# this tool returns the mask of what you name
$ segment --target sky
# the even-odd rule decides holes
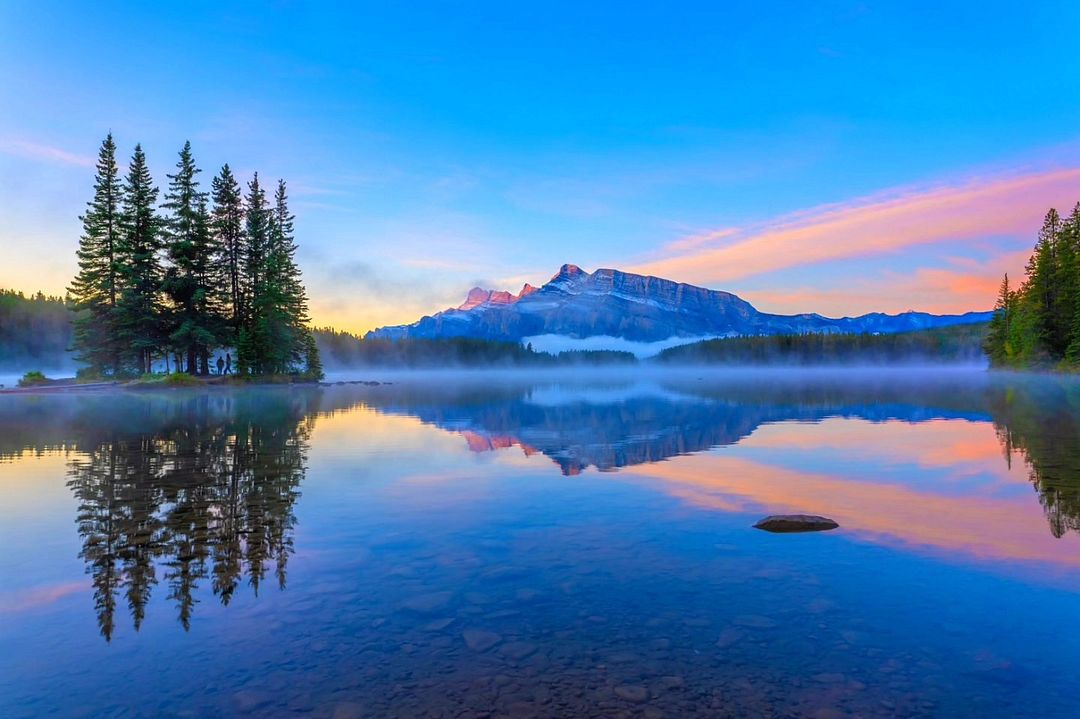
[[[1080,59],[1075,40],[1080,4],[1066,2],[582,3],[578,2],[242,3],[32,3],[0,0],[0,287],[60,294],[74,273],[80,214],[91,194],[94,156],[106,132],[113,131],[123,166],[139,141],[161,186],[185,140],[190,140],[206,186],[225,161],[243,178],[286,179],[297,220],[299,253],[316,323],[356,331],[402,322],[460,303],[471,286],[511,290],[548,280],[563,263],[641,272],[738,293],[764,311],[850,315],[873,311],[958,312],[991,308],[1003,272],[1019,278],[1047,208],[1068,212],[1080,198]]]

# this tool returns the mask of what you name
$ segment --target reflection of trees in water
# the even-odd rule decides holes
[[[833,417],[920,422],[938,418],[992,419],[1008,456],[1017,450],[1030,468],[1031,479],[1055,537],[1080,529],[1080,384],[1063,379],[974,376],[963,381],[946,375],[933,381],[917,374],[905,382],[892,377],[855,382],[840,374],[832,381],[771,377],[766,381],[663,382],[643,394],[617,391],[627,385],[612,381],[609,393],[594,398],[587,392],[598,385],[564,386],[556,382],[411,384],[374,387],[343,386],[321,390],[279,389],[191,394],[10,397],[0,404],[0,462],[25,452],[64,451],[74,453],[69,483],[79,502],[78,525],[83,541],[82,556],[92,577],[102,635],[111,637],[117,604],[126,603],[137,628],[156,584],[175,606],[182,624],[188,626],[202,587],[227,604],[245,578],[256,592],[270,572],[282,587],[292,546],[293,506],[299,494],[313,417],[364,405],[385,413],[410,415],[451,432],[472,433],[494,441],[477,446],[508,446],[512,441],[547,454],[567,475],[587,466],[612,469],[738,442],[763,423]]]
[[[71,462],[69,484],[79,502],[77,525],[83,541],[82,556],[92,577],[100,631],[108,640],[114,631],[114,616],[119,597],[126,601],[136,629],[140,627],[154,586],[163,580],[185,628],[189,626],[198,587],[208,582],[214,594],[227,605],[245,575],[256,594],[271,565],[278,587],[285,588],[287,562],[292,550],[293,508],[305,470],[307,444],[312,425],[305,397],[287,392],[222,397],[209,409],[207,397],[155,405],[143,433],[117,430],[95,437],[90,447],[78,447],[88,454]]]
[[[1022,456],[1029,470],[1029,477],[1038,495],[1054,536],[1060,538],[1070,530],[1080,533],[1080,385],[1067,380],[1057,381],[1044,380],[1025,382],[1021,385],[1003,385],[995,388],[990,400],[995,427],[1007,460],[1011,462],[1014,451]]]

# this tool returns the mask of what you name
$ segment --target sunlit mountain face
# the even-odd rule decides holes
[[[412,324],[380,328],[367,334],[375,338],[439,338],[462,337],[491,340],[529,342],[541,348],[556,344],[558,339],[608,338],[611,348],[622,348],[619,340],[640,343],[660,343],[668,341],[666,346],[708,338],[747,335],[823,333],[889,333],[988,321],[990,312],[972,312],[961,315],[933,315],[916,311],[891,316],[879,313],[834,319],[815,314],[783,315],[761,313],[748,302],[731,293],[707,289],[665,279],[602,268],[590,273],[567,263],[540,289],[526,284],[518,294],[473,288],[461,305],[422,318]],[[596,350],[605,346],[594,342],[588,346]]]
[[[924,374],[879,371],[676,373],[647,376],[440,374],[372,385],[9,397],[0,408],[0,527],[10,551],[0,561],[8,580],[0,595],[0,638],[11,651],[0,662],[0,708],[66,711],[74,706],[191,702],[196,714],[254,715],[298,706],[334,712],[352,706],[404,706],[417,714],[463,707],[555,706],[576,716],[604,706],[649,706],[673,715],[710,715],[714,702],[692,693],[725,686],[721,706],[743,714],[767,711],[810,716],[824,704],[871,716],[885,701],[918,716],[927,701],[948,716],[977,704],[981,716],[1014,716],[1033,707],[1049,716],[1066,716],[1080,658],[1080,643],[1020,607],[1064,612],[1075,602],[1080,541],[1080,429],[1071,412],[1080,388],[1068,380],[1002,378],[960,369]],[[826,535],[767,535],[750,526],[765,513],[821,513],[841,526]],[[121,681],[151,656],[167,657],[162,685]],[[1027,682],[1035,666],[1064,678],[1048,688]],[[47,661],[33,670],[12,659],[32,648]],[[65,695],[41,691],[66,676]]]

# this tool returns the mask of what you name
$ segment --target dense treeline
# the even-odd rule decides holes
[[[985,349],[993,367],[1075,367],[1080,365],[1080,202],[1064,221],[1054,208],[1046,215],[1033,252],[1026,267],[1025,279],[1018,289],[1012,289],[1007,274],[1002,281]]]
[[[189,142],[185,144],[160,202],[141,145],[136,145],[125,177],[121,179],[116,159],[116,146],[110,133],[100,148],[92,199],[82,217],[83,229],[78,251],[78,272],[68,291],[75,314],[73,344],[77,359],[87,365],[86,374],[117,377],[151,372],[157,365],[192,374],[210,374],[212,355],[221,350],[235,352],[236,371],[241,374],[322,374],[317,348],[309,329],[306,294],[295,259],[294,216],[289,212],[285,181],[279,180],[271,203],[256,174],[247,186],[246,196],[227,163],[212,180],[210,192],[203,191]]]
[[[313,332],[320,353],[328,367],[357,367],[420,368],[498,366],[511,367],[544,367],[570,365],[634,364],[638,360],[632,353],[611,351],[579,352],[564,352],[557,355],[536,351],[530,346],[512,342],[497,342],[465,338],[435,339],[363,339],[350,333],[322,327]]]
[[[0,368],[16,369],[28,366],[43,367],[58,367],[65,364],[66,351],[72,340],[72,330],[68,305],[63,298],[47,296],[41,293],[28,297],[18,292],[0,289]]]
[[[930,362],[937,363],[963,363],[984,361],[981,347],[987,332],[987,322],[892,334],[833,334],[815,333],[799,335],[777,335],[722,338],[668,348],[659,354],[656,361],[669,364],[790,365],[815,365],[848,363],[877,364]]]
[[[791,365],[932,363],[980,363],[985,361],[982,349],[987,333],[987,322],[894,334],[819,334],[736,337],[710,340],[669,348],[646,362],[664,364]],[[618,351],[568,351],[554,355],[533,350],[531,346],[462,338],[433,340],[423,339],[362,339],[349,333],[321,327],[313,332],[321,355],[331,367],[384,366],[388,367],[497,366],[534,367],[580,365],[632,365],[640,362],[632,353]]]

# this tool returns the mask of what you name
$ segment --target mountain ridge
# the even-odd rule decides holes
[[[894,315],[878,312],[853,317],[831,318],[815,313],[784,315],[760,312],[752,304],[733,293],[701,287],[668,279],[601,268],[591,273],[574,264],[564,264],[550,280],[538,288],[526,284],[518,294],[474,287],[461,305],[438,312],[406,325],[389,326],[370,331],[365,338],[402,339],[435,339],[455,337],[503,341],[526,341],[529,337],[555,335],[575,339],[610,337],[635,342],[651,343],[676,338],[695,339],[749,335],[824,333],[890,333],[987,321],[993,312],[970,312],[958,315],[939,315],[911,311]]]

